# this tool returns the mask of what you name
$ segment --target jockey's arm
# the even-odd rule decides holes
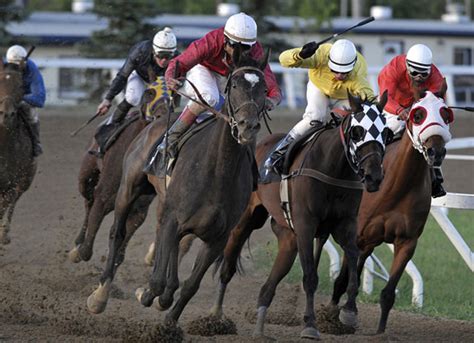
[[[318,49],[315,54],[309,58],[303,59],[299,56],[299,54],[302,48],[295,48],[291,49],[285,51],[280,54],[279,59],[280,63],[283,67],[296,68],[305,68],[309,69],[318,67]]]
[[[28,74],[25,78],[30,82],[29,87],[25,87],[30,91],[24,95],[23,100],[31,106],[40,108],[44,107],[45,102],[46,98],[46,92],[43,78],[38,68],[32,63],[28,63]]]

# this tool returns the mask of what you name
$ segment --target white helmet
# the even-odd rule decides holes
[[[406,56],[407,67],[414,69],[417,71],[421,71],[430,72],[431,68],[432,60],[432,53],[430,49],[426,45],[420,44],[416,44],[409,49]]]
[[[175,52],[177,44],[177,40],[175,35],[170,27],[165,27],[164,29],[156,33],[153,39],[153,49],[155,54],[162,52]]]
[[[251,46],[256,43],[257,37],[257,25],[254,19],[242,12],[231,16],[226,22],[224,29],[224,35],[231,40],[237,42]]]
[[[335,42],[330,49],[328,66],[332,70],[336,72],[342,73],[346,73],[351,71],[354,67],[357,59],[357,54],[356,49],[354,45],[350,40],[342,39]]]
[[[22,46],[18,45],[13,45],[7,50],[6,57],[8,63],[12,63],[19,64],[23,61],[25,60],[27,53],[25,49]]]

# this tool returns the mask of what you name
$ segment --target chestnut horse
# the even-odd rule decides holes
[[[95,237],[105,216],[114,209],[115,198],[119,187],[122,174],[122,165],[123,157],[131,143],[140,132],[153,120],[168,114],[171,108],[171,97],[163,77],[158,77],[156,81],[150,84],[145,91],[142,100],[143,106],[140,114],[135,112],[128,117],[132,122],[123,130],[115,141],[106,152],[103,160],[87,152],[97,150],[98,146],[94,139],[85,153],[82,161],[78,179],[79,190],[85,201],[85,218],[81,229],[75,241],[75,247],[69,252],[69,259],[74,262],[87,261],[92,257]],[[130,215],[127,225],[132,225],[139,227],[145,219],[149,205],[155,196],[151,194],[142,198],[137,202]]]
[[[266,312],[274,296],[277,285],[289,271],[298,252],[304,275],[303,284],[306,295],[306,310],[304,316],[305,325],[300,337],[317,339],[320,335],[315,323],[314,296],[318,282],[317,268],[322,250],[322,245],[318,245],[316,253],[313,253],[313,238],[328,237],[330,233],[350,258],[350,286],[342,320],[349,325],[355,325],[357,321],[357,309],[355,301],[358,286],[357,282],[356,267],[358,252],[355,242],[356,234],[356,218],[363,187],[372,192],[377,191],[383,177],[382,162],[385,146],[385,138],[388,132],[382,111],[388,97],[385,92],[379,104],[364,102],[348,94],[352,113],[346,116],[339,126],[326,128],[298,152],[289,169],[288,191],[293,230],[282,210],[280,200],[280,183],[259,184],[257,192],[253,193],[249,205],[236,228],[232,232],[224,253],[224,258],[221,270],[221,281],[217,299],[211,313],[221,315],[224,294],[227,286],[235,272],[241,248],[253,230],[262,227],[270,213],[272,229],[278,239],[278,253],[271,272],[259,295],[258,304],[257,326],[254,335],[259,336],[263,335]],[[256,156],[259,163],[264,161],[274,145],[281,139],[282,135],[270,135],[258,144]]]
[[[22,74],[25,67],[24,62],[19,65],[13,64],[4,64],[0,58],[0,244],[6,244],[10,243],[9,231],[14,210],[16,204],[21,195],[30,187],[37,169],[37,165],[36,161],[33,157],[29,125],[20,108],[20,104],[24,95]]]
[[[183,236],[195,233],[203,242],[190,278],[184,282],[179,298],[167,318],[176,321],[187,303],[195,293],[206,270],[222,252],[230,231],[237,223],[248,202],[255,180],[252,169],[254,163],[253,149],[265,103],[266,87],[263,70],[268,60],[255,61],[235,48],[233,58],[235,68],[229,75],[225,91],[224,113],[218,113],[218,119],[191,136],[182,147],[167,188],[163,179],[143,173],[143,166],[157,138],[167,129],[163,120],[158,120],[143,131],[128,151],[124,161],[124,172],[116,201],[114,222],[111,232],[106,268],[100,279],[100,285],[88,298],[87,305],[90,312],[99,313],[105,310],[120,253],[130,234],[126,229],[125,223],[131,207],[139,195],[149,192],[158,193],[157,215],[158,223],[153,274],[150,281],[150,290],[137,289],[137,295],[142,304],[149,306],[158,295],[160,308],[167,309],[172,305],[174,293],[179,285],[177,277],[179,242]]]
[[[357,243],[361,253],[357,266],[359,278],[366,260],[377,246],[385,242],[394,244],[394,256],[389,279],[380,296],[381,315],[376,333],[385,333],[389,313],[394,303],[396,286],[407,264],[414,254],[418,240],[423,231],[431,207],[431,185],[430,168],[440,167],[446,154],[445,144],[450,140],[449,124],[453,119],[452,110],[447,107],[443,99],[446,91],[446,82],[437,94],[430,92],[415,95],[416,100],[406,120],[406,129],[401,139],[388,146],[384,161],[385,177],[378,192],[374,193],[363,192],[358,221]],[[347,286],[348,271],[346,258],[344,258],[341,273],[335,281],[331,305],[336,307]]]

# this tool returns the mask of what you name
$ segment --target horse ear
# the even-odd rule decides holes
[[[385,90],[381,96],[380,96],[378,104],[375,106],[378,108],[379,112],[382,112],[387,102],[388,98],[388,90]]]
[[[357,113],[361,111],[362,110],[360,100],[360,98],[356,96],[353,96],[347,89],[348,98],[352,113]]]
[[[447,85],[446,78],[443,78],[443,81],[441,86],[439,90],[436,94],[438,97],[445,98],[445,97],[447,90]]]
[[[268,48],[263,58],[259,62],[259,69],[263,71],[266,67],[268,63],[270,55],[271,55],[271,48]]]
[[[242,59],[242,49],[240,45],[241,44],[235,44],[233,51],[232,58],[233,64],[235,68],[239,67]]]

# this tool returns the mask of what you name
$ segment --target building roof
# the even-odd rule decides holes
[[[25,21],[8,23],[7,30],[15,36],[25,36],[36,39],[42,44],[71,44],[88,38],[95,31],[105,29],[107,25],[107,19],[101,18],[92,13],[54,12],[34,12]],[[438,20],[390,19],[373,21],[352,31],[359,34],[380,34],[445,36],[458,37],[474,37],[474,27],[473,22],[450,23]],[[162,14],[148,21],[158,27],[169,26],[174,28],[177,38],[184,43],[195,40],[213,29],[223,26],[227,18],[211,15],[184,15]],[[295,17],[286,17],[270,16],[266,18],[273,24],[275,29],[282,32],[331,33],[339,32],[359,22],[362,18],[333,18],[330,25],[325,24],[317,31],[314,20]]]

